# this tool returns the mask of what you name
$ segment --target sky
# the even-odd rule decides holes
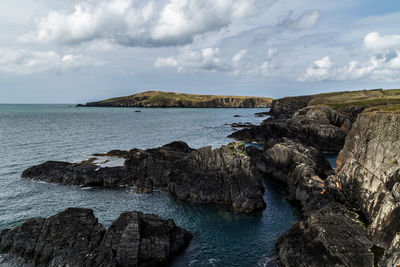
[[[400,88],[400,0],[322,0],[316,1],[304,0],[106,0],[0,0],[0,103],[84,103],[111,97],[127,95],[150,90],[170,91],[188,93],[280,97],[334,91],[386,88]]]

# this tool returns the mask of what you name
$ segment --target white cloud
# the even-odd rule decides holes
[[[61,55],[53,51],[40,51],[8,49],[0,49],[0,72],[20,74],[29,74],[48,71],[57,72],[61,72],[78,69],[83,66],[101,64],[101,62],[88,58],[84,57],[81,55],[75,55],[69,54]]]
[[[400,35],[390,35],[382,36],[377,32],[372,32],[368,34],[367,34],[364,39],[364,44],[365,48],[370,50],[374,52],[385,52],[389,50],[400,49]]]
[[[248,49],[243,49],[241,50],[233,56],[231,62],[232,60],[232,64],[236,67],[238,67],[240,63],[245,57],[246,56],[248,51],[246,50]]]
[[[177,72],[183,73],[188,72],[210,71],[213,72],[219,71],[237,76],[241,75],[257,77],[268,77],[272,75],[275,65],[273,62],[273,57],[278,50],[274,48],[269,48],[267,51],[267,56],[254,58],[254,55],[249,55],[249,51],[246,49],[242,49],[233,54],[226,51],[223,51],[219,48],[207,48],[198,50],[194,50],[190,47],[184,47],[176,56],[168,57],[161,57],[157,58],[154,65],[159,68],[166,67],[176,68]]]
[[[184,48],[178,56],[174,57],[168,57],[164,58],[160,57],[156,59],[155,64],[156,67],[172,67],[176,68],[178,72],[195,71],[227,71],[230,67],[229,63],[226,59],[222,58],[219,48],[206,48],[199,51],[195,51],[188,48]]]
[[[320,18],[320,12],[316,10],[308,10],[298,17],[297,19],[287,18],[278,25],[292,30],[303,30],[311,28],[315,26],[318,22]]]
[[[387,82],[400,81],[400,35],[390,35],[382,36],[376,32],[371,32],[364,37],[364,47],[368,53],[370,53],[368,61],[361,63],[356,60],[352,60],[346,65],[342,67],[334,68],[330,57],[325,57],[319,60],[314,61],[314,64],[308,67],[305,73],[298,78],[299,81],[318,81],[331,80],[342,81],[363,79],[367,79]]]
[[[37,19],[36,31],[24,35],[19,39],[23,42],[74,44],[96,40],[105,40],[127,46],[143,46],[147,47],[158,46],[181,45],[191,43],[196,36],[211,32],[217,31],[235,22],[258,12],[257,5],[257,0],[184,0],[154,1],[146,2],[142,4],[132,0],[113,0],[107,1],[103,0],[95,5],[83,4],[76,5],[73,11],[69,13],[65,13],[57,11],[52,11],[46,16]]]
[[[313,65],[309,66],[306,71],[307,72],[298,79],[301,81],[320,81],[329,79],[331,77],[330,68],[331,68],[333,64],[330,58],[330,57],[327,56],[315,61],[314,61]]]

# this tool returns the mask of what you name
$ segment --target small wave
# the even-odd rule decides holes
[[[93,189],[93,187],[82,187],[81,190],[89,190]]]

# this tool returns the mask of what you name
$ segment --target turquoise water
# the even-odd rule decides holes
[[[225,137],[234,131],[225,123],[240,122],[260,123],[264,118],[257,118],[252,114],[265,110],[261,109],[141,109],[142,113],[136,113],[134,109],[102,108],[77,108],[66,105],[0,105],[0,230],[13,227],[32,217],[47,217],[63,210],[68,207],[84,207],[93,209],[100,222],[107,226],[123,211],[137,210],[175,220],[176,224],[193,232],[194,238],[187,249],[172,262],[171,266],[273,266],[274,244],[277,237],[288,230],[297,217],[296,212],[285,199],[281,189],[265,180],[266,191],[264,197],[267,204],[266,210],[255,216],[233,214],[227,206],[204,205],[187,203],[177,201],[166,193],[158,191],[148,195],[136,195],[132,189],[115,190],[97,189],[85,190],[79,187],[51,184],[21,179],[20,175],[25,168],[49,160],[80,161],[97,152],[106,152],[112,149],[123,149],[156,147],[175,140],[181,140],[196,148],[207,145],[218,146],[233,141]],[[10,266],[13,262],[0,257],[0,266]],[[240,118],[233,118],[237,113]]]

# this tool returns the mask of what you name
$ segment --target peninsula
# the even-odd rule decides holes
[[[181,108],[265,108],[270,107],[273,99],[272,98],[262,97],[234,96],[202,95],[157,91],[148,91],[128,96],[112,98],[96,102],[90,102],[85,105],[79,104],[78,107],[141,107],[164,108],[176,107]]]

